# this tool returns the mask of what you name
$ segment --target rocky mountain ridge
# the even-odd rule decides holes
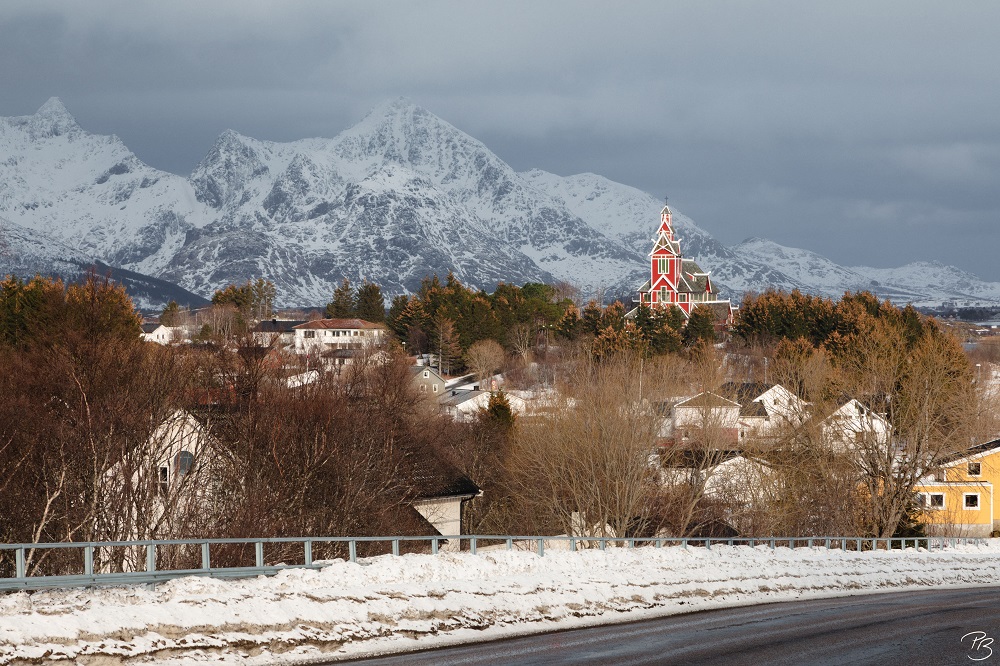
[[[497,282],[566,281],[589,293],[627,294],[646,279],[648,252],[662,202],[648,194],[591,173],[562,177],[539,170],[517,173],[479,141],[409,101],[400,98],[375,107],[362,121],[331,139],[315,138],[283,143],[258,140],[231,130],[222,133],[188,179],[155,169],[140,161],[117,137],[92,135],[81,128],[58,99],[50,99],[34,115],[0,119],[0,272],[44,270],[62,257],[101,262],[175,283],[205,297],[224,284],[262,277],[275,281],[281,305],[313,305],[326,302],[341,279],[376,281],[387,294],[413,292],[426,275],[453,272],[465,283],[490,290]],[[1000,287],[948,266],[918,264],[897,269],[843,268],[816,254],[754,239],[726,248],[680,212],[675,214],[683,251],[712,273],[715,283],[733,295],[775,287],[838,296],[846,289],[870,289],[895,300],[935,305],[948,300],[1000,305]]]

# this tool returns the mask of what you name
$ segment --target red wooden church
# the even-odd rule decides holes
[[[717,325],[728,325],[733,323],[734,307],[729,300],[719,298],[714,289],[709,273],[703,271],[693,259],[683,257],[680,248],[680,240],[675,236],[669,207],[665,205],[661,212],[661,219],[650,255],[650,278],[640,289],[636,303],[643,303],[652,308],[678,307],[687,318],[697,305],[707,305],[714,311]]]

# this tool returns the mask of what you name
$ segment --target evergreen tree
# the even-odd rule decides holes
[[[555,325],[556,334],[561,337],[572,340],[576,339],[579,333],[581,326],[581,322],[578,309],[571,303],[570,303],[562,316]]]
[[[594,299],[588,302],[583,311],[581,320],[581,329],[583,333],[597,336],[602,328],[602,316],[603,312],[601,307]]]
[[[327,304],[325,312],[327,318],[339,319],[348,318],[355,316],[356,305],[353,292],[349,280],[345,277],[342,282],[334,291],[332,301]]]
[[[698,305],[692,311],[688,319],[687,325],[684,329],[683,336],[684,345],[688,347],[693,347],[703,341],[709,343],[714,343],[716,339],[715,334],[715,317],[711,308],[704,305]]]
[[[385,307],[384,298],[379,286],[366,281],[363,285],[358,288],[356,298],[356,313],[357,317],[365,321],[376,323],[383,323],[385,320]]]
[[[444,374],[450,374],[452,370],[461,366],[461,348],[453,320],[439,314],[434,323],[434,334],[433,347],[438,356],[438,372]]]
[[[609,326],[617,330],[622,330],[625,326],[625,309],[624,304],[620,301],[616,300],[607,307],[601,317],[601,329]]]
[[[397,320],[397,325],[404,333],[404,340],[409,346],[410,353],[417,354],[427,351],[429,338],[430,320],[424,308],[422,301],[416,296],[412,296],[408,301],[406,307]]]
[[[178,324],[180,309],[176,301],[171,300],[163,310],[159,318],[159,321],[163,326],[172,327]]]
[[[485,411],[485,416],[494,423],[501,426],[505,429],[510,429],[515,424],[515,416],[513,412],[508,398],[503,390],[501,389],[491,392],[489,401]]]
[[[409,324],[404,320],[403,315],[406,310],[410,300],[406,295],[397,295],[392,300],[387,317],[386,322],[389,327],[401,341],[406,340]]]
[[[216,290],[211,300],[212,304],[217,306],[232,305],[239,314],[243,325],[248,326],[272,316],[273,305],[277,290],[272,282],[259,278],[255,281],[248,281],[241,285],[231,284],[221,290]]]

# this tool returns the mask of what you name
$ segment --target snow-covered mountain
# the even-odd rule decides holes
[[[221,135],[188,179],[144,165],[118,138],[85,132],[55,97],[30,116],[0,119],[0,243],[6,242],[24,272],[33,263],[41,265],[51,253],[30,259],[32,246],[53,248],[74,260],[94,260],[170,281],[205,296],[225,284],[260,277],[275,281],[281,305],[324,303],[342,278],[376,281],[389,294],[414,291],[424,276],[451,272],[468,285],[490,289],[499,281],[564,280],[589,291],[600,287],[611,293],[628,293],[645,279],[648,252],[662,202],[646,193],[592,174],[563,177],[537,170],[517,173],[479,141],[403,98],[377,106],[361,122],[331,139],[314,138],[287,143],[261,141],[229,130]],[[684,250],[732,294],[774,286],[839,296],[846,289],[873,288],[896,299],[927,303],[956,299],[1000,303],[1000,286],[943,266],[915,265],[889,271],[840,267],[814,254],[754,239],[729,249],[679,212],[675,215]]]

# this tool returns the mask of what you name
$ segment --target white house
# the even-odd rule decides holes
[[[852,449],[863,443],[885,445],[889,440],[891,426],[886,418],[860,402],[853,397],[822,421],[823,438],[835,448],[844,449]]]
[[[442,396],[439,403],[443,412],[456,421],[463,422],[473,421],[483,410],[488,408],[491,391],[471,390],[462,390],[452,389]],[[526,403],[522,398],[505,393],[513,414],[518,415],[523,414],[526,409]]]
[[[167,345],[173,342],[182,340],[184,336],[183,328],[179,327],[168,327],[158,323],[145,323],[141,325],[142,331],[141,336],[144,341],[153,342],[163,345]]]
[[[780,384],[769,385],[757,382],[728,382],[721,387],[720,392],[724,395],[730,396],[741,405],[738,428],[740,441],[750,438],[758,438],[778,435],[784,427],[801,425],[809,416],[809,403],[800,398]]]
[[[388,339],[386,326],[355,319],[321,319],[307,322],[294,326],[293,350],[298,354],[319,357],[326,366],[341,366],[350,364],[354,358],[365,351],[380,345]]]
[[[669,418],[661,430],[661,436],[673,438],[676,443],[696,440],[705,432],[712,430],[714,439],[717,435],[727,442],[736,443],[741,406],[738,402],[729,399],[712,392],[704,392],[676,403],[671,409]]]

